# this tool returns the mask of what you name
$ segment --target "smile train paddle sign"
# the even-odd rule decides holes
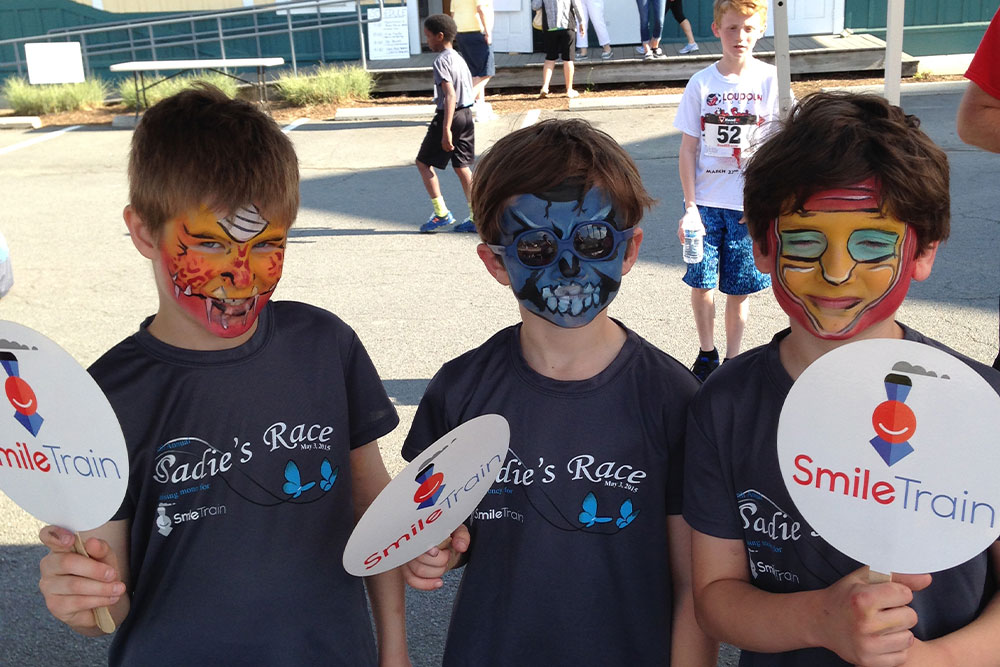
[[[4,377],[4,391],[11,408],[6,413],[0,407],[0,489],[23,509],[42,522],[63,527],[77,534],[74,548],[82,555],[87,555],[78,532],[94,529],[108,521],[118,509],[126,492],[129,473],[129,462],[122,432],[113,409],[94,380],[73,358],[55,343],[36,331],[12,322],[0,321],[0,377]],[[114,631],[114,623],[107,608],[95,609],[98,626],[107,633]]]
[[[797,379],[784,403],[778,426],[777,447],[782,478],[798,510],[815,531],[838,550],[881,573],[932,573],[959,565],[987,549],[1000,536],[1000,448],[997,439],[1000,428],[1000,397],[980,375],[956,357],[929,345],[903,340],[877,339],[846,344],[820,357]]]

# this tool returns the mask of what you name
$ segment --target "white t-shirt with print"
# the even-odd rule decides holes
[[[699,205],[743,211],[743,181],[742,168],[756,146],[763,139],[768,124],[778,118],[779,100],[776,67],[752,58],[742,74],[723,76],[714,63],[693,75],[686,87],[674,121],[674,127],[686,134],[700,139],[695,167],[695,199]]]

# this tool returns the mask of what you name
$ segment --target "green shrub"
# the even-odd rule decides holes
[[[164,80],[146,91],[143,106],[147,100],[150,106],[165,98],[191,87],[196,82],[203,82],[208,83],[218,88],[231,98],[237,95],[239,83],[236,79],[217,72],[204,72],[179,76]],[[136,93],[134,81],[130,78],[121,80],[118,84],[118,91],[127,109],[136,109]],[[145,76],[146,86],[155,82],[153,76]]]
[[[368,100],[374,87],[374,76],[362,67],[354,65],[341,67],[330,65],[319,66],[312,74],[300,75],[282,74],[276,82],[275,87],[280,97],[295,106],[303,106],[311,104],[336,103],[349,99],[360,100]]]
[[[5,80],[0,90],[17,115],[39,115],[57,112],[96,108],[102,106],[108,89],[107,83],[99,79],[91,79],[81,83],[64,84],[30,85],[26,79],[19,77],[11,77]]]

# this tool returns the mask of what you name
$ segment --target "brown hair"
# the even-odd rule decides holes
[[[154,236],[158,237],[167,221],[187,209],[203,204],[221,212],[231,213],[248,203],[254,203],[266,218],[289,227],[296,217],[299,203],[298,162],[291,142],[270,117],[249,103],[230,99],[218,89],[207,84],[199,84],[193,88],[164,99],[146,111],[132,138],[128,169],[130,203]]]
[[[854,185],[874,176],[880,186],[880,208],[884,213],[908,224],[916,234],[918,255],[932,242],[946,240],[950,229],[949,167],[947,156],[919,127],[919,119],[890,104],[880,96],[838,92],[818,92],[803,98],[793,109],[778,131],[765,141],[749,160],[744,173],[744,214],[750,235],[766,251],[768,229],[779,215],[800,211],[808,198],[819,191]]]
[[[724,14],[730,11],[735,11],[742,15],[748,15],[759,14],[765,26],[767,19],[767,3],[762,0],[715,0],[713,7],[713,20],[716,26],[721,28],[721,24]]]
[[[613,203],[622,229],[638,226],[644,212],[656,202],[643,187],[635,162],[611,136],[581,119],[559,120],[552,119],[543,121],[505,136],[483,155],[476,169],[472,192],[474,219],[481,238],[490,244],[499,242],[501,234],[501,215],[512,196],[544,193],[567,181],[584,182],[584,191],[596,185],[605,190]]]

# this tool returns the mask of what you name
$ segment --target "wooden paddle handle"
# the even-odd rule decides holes
[[[112,633],[116,630],[116,625],[107,606],[103,606],[93,609],[94,616],[97,626],[104,632],[108,634]],[[74,551],[82,556],[90,557],[86,550],[82,539],[79,533],[74,533],[75,537],[74,546]]]
[[[868,579],[868,583],[874,584],[877,583],[883,583],[890,582],[892,575],[876,571],[869,568]]]

